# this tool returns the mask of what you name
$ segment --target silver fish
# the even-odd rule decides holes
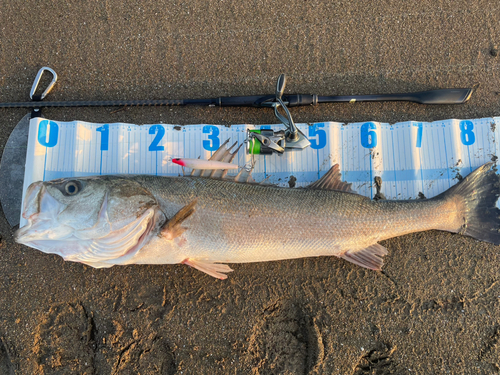
[[[378,241],[406,234],[434,229],[458,233],[500,245],[500,211],[496,206],[500,190],[499,178],[492,169],[493,163],[487,163],[447,191],[432,199],[399,201],[373,201],[350,191],[350,185],[341,181],[338,164],[310,187],[293,189],[247,183],[248,176],[238,175],[235,181],[228,180],[221,171],[208,173],[213,177],[101,176],[63,179],[33,183],[26,192],[23,216],[29,223],[16,232],[16,241],[47,253],[57,254],[69,261],[81,262],[97,268],[131,264],[167,264],[184,263],[217,278],[225,279],[232,270],[225,263],[258,262],[317,256],[336,256],[366,268],[380,270],[387,251]],[[235,156],[227,150],[219,150],[214,156],[216,160],[227,161]]]

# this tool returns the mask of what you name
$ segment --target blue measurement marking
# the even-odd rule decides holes
[[[492,141],[488,136],[489,144],[490,144],[491,156],[496,156],[496,146],[495,148],[496,141],[495,136],[496,126],[494,131],[491,132],[492,136]],[[490,120],[496,125],[496,121],[493,119]],[[493,146],[492,144],[493,142]]]
[[[395,154],[394,137],[394,131],[391,131],[392,142],[393,158],[394,174],[395,188],[396,192],[396,196],[398,195],[397,190],[397,184],[396,171]]]
[[[364,169],[366,169],[366,164],[365,160],[360,158],[360,149],[359,142],[356,148],[357,148],[357,155],[358,153],[357,159],[359,164],[362,164]],[[360,128],[359,126],[358,131],[360,131],[361,126]],[[362,179],[365,180],[366,178],[366,177]],[[353,141],[354,141],[354,136],[353,139],[352,137]],[[367,189],[365,186],[365,190]]]
[[[370,154],[370,179],[369,183],[370,191],[370,196],[373,200],[373,184],[372,167],[372,152],[374,151],[371,151]]]
[[[45,153],[44,166],[43,181],[47,181],[45,179],[46,168],[47,158],[47,147],[45,147]]]
[[[422,193],[425,195],[423,172],[421,157],[421,149],[419,149],[419,153],[420,169],[421,181]]]
[[[144,132],[140,131],[139,132],[140,137],[139,148],[139,168],[142,175],[142,133]]]
[[[155,151],[156,157],[156,161],[155,165],[156,171],[155,173],[157,177],[158,175],[158,151]]]
[[[317,174],[319,180],[320,177],[320,162],[319,151],[320,153],[319,148],[317,151],[316,149],[317,161]]]
[[[406,142],[405,133],[407,132],[403,132],[403,143],[402,141],[403,149],[403,155],[407,155],[406,150]],[[401,185],[403,192],[404,190],[403,184],[403,180],[402,178],[400,177],[402,181],[402,185]],[[408,190],[408,182],[405,182],[406,187]],[[410,141],[411,143],[411,139],[410,137]],[[405,166],[406,168],[406,164],[405,162]],[[406,179],[404,179],[404,180],[408,180]],[[399,140],[398,141],[399,143]]]
[[[421,186],[422,194],[426,195],[425,194],[424,187],[424,183],[422,167],[422,156],[421,158],[422,152],[422,148],[421,146],[418,150],[419,162],[420,177],[421,181]],[[427,140],[425,140],[424,143],[424,147],[426,147],[428,143],[427,144]],[[426,136],[428,133],[429,132],[426,132]]]
[[[344,162],[344,145],[343,141],[344,127],[342,124],[340,129],[341,139],[341,162],[342,166],[341,173],[342,180],[345,180],[344,169],[345,169]]]
[[[424,182],[422,168],[422,160],[421,156],[422,152],[422,147],[420,147],[418,151],[419,155],[419,166],[421,178],[421,184],[422,194],[426,195],[425,194],[424,187]],[[425,140],[424,147],[428,144]],[[427,131],[426,134],[427,136]],[[423,127],[423,124],[422,125]]]
[[[91,169],[91,162],[90,164],[91,156],[91,149],[89,146],[88,157],[88,164],[87,162],[88,167],[86,168]],[[85,148],[87,145],[87,141],[84,141],[84,151],[85,153]]]
[[[445,133],[445,129],[447,128],[443,128],[443,140],[445,152],[446,164],[446,168],[448,177],[449,189],[451,186],[451,182],[450,169],[448,164],[448,160],[446,142],[447,138]]]
[[[264,154],[264,178],[267,178],[266,163],[266,157]]]
[[[468,156],[469,162],[469,172],[468,174],[472,172],[472,167],[471,163],[470,152],[469,145],[467,145]]]
[[[446,180],[449,178],[444,174],[442,174],[443,170],[442,168],[432,168],[426,169],[424,168],[420,170],[413,169],[403,170],[397,170],[398,176],[398,181],[409,181],[432,180]],[[368,171],[349,171],[349,180],[357,182],[367,182],[367,175]],[[385,181],[395,182],[394,179],[394,170],[385,170],[379,172],[380,177]]]
[[[264,175],[266,179],[267,177],[267,170],[266,155],[263,155],[264,167]],[[262,125],[264,126],[260,126],[260,129],[272,129],[270,125]]]

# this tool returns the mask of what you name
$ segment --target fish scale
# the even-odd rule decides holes
[[[228,181],[189,177],[171,178],[141,176],[134,179],[155,195],[167,217],[171,217],[181,208],[197,197],[196,211],[185,225],[196,229],[186,233],[187,244],[183,250],[183,256],[204,258],[219,262],[252,262],[325,255],[341,255],[347,251],[362,249],[381,240],[408,233],[432,229],[457,231],[460,227],[445,208],[451,204],[441,199],[421,201],[372,201],[360,195],[328,190],[293,189],[254,185],[245,185]]]

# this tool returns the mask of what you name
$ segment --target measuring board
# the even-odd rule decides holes
[[[333,165],[339,163],[343,180],[351,183],[354,191],[371,198],[376,194],[374,179],[378,175],[383,181],[381,191],[387,199],[415,199],[422,195],[429,198],[446,190],[479,166],[491,160],[495,161],[500,152],[498,128],[500,117],[466,120],[453,119],[431,122],[404,122],[393,124],[374,122],[352,123],[326,122],[296,125],[309,139],[312,145],[304,150],[288,151],[281,155],[255,155],[254,177],[257,182],[268,178],[270,183],[287,186],[291,175],[296,178],[296,187],[303,187],[320,178]],[[79,121],[63,122],[34,117],[30,122],[23,195],[31,182],[68,177],[114,174],[148,174],[162,176],[182,176],[182,168],[170,161],[177,157],[208,159],[226,139],[239,144],[244,143],[248,129],[282,129],[283,125],[234,125],[230,127],[203,124],[182,126],[156,124],[140,126],[126,123],[98,124]],[[233,161],[242,167],[252,160],[243,146]],[[21,226],[26,222],[21,217]]]

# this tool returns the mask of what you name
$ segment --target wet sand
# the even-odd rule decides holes
[[[260,374],[490,374],[500,372],[500,285],[498,281],[499,247],[449,233],[436,232],[408,235],[381,243],[389,250],[383,273],[366,270],[336,258],[320,258],[237,265],[226,281],[219,281],[186,266],[131,266],[97,270],[15,244],[7,220],[0,214],[0,374]],[[370,120],[389,122],[412,120],[430,121],[449,118],[476,118],[500,115],[499,76],[500,4],[487,0],[403,2],[399,0],[335,2],[299,1],[277,2],[249,1],[136,2],[107,0],[78,3],[5,0],[0,7],[0,102],[26,100],[38,68],[50,65],[60,76],[49,100],[194,98],[272,93],[279,73],[288,74],[287,92],[327,95],[403,92],[481,84],[467,105],[427,106],[410,103],[372,103],[334,104],[296,108],[292,112],[296,122],[334,121],[355,122]],[[193,124],[276,123],[271,110],[250,108],[129,108],[116,112],[116,108],[44,109],[44,115],[50,119],[110,122]],[[17,122],[28,112],[23,109],[1,109],[0,114],[0,153]]]

